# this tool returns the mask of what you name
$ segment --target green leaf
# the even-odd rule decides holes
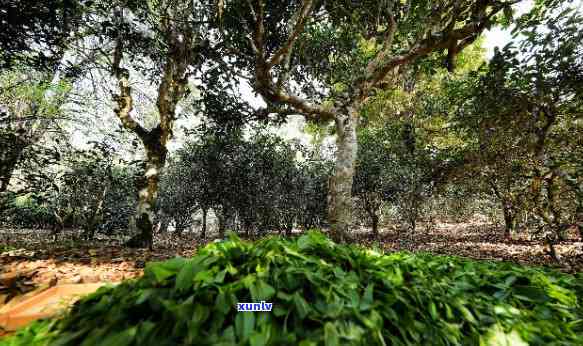
[[[216,310],[223,313],[224,314],[228,313],[230,310],[234,308],[232,303],[225,292],[220,292],[217,296],[215,301],[215,305],[214,306]]]
[[[275,294],[275,289],[271,286],[260,279],[258,279],[255,283],[255,284],[251,286],[251,290],[250,288],[252,298],[256,301],[268,300],[270,298]]]
[[[326,322],[324,326],[324,337],[325,345],[328,346],[338,346],[339,344],[339,337],[338,332],[334,324],[330,322]]]
[[[280,292],[277,292],[277,298],[285,301],[289,301],[293,300],[293,295],[288,294],[282,291],[278,291]]]
[[[212,283],[214,280],[215,276],[212,270],[201,270],[203,271],[198,271],[195,275],[193,281],[197,283]]]
[[[458,309],[461,313],[464,318],[464,319],[473,324],[477,324],[477,321],[474,316],[468,308],[461,304],[457,306]]]
[[[437,320],[438,318],[437,310],[436,305],[432,300],[429,305],[429,311],[432,318],[432,319]]]
[[[223,283],[227,271],[225,270],[223,270],[218,273],[217,274],[214,279],[214,282],[219,284]]]
[[[549,301],[549,296],[541,289],[537,287],[531,286],[516,286],[513,288],[514,296],[519,299],[536,303],[543,303]]]
[[[132,327],[117,333],[111,334],[109,336],[102,340],[101,344],[106,345],[111,345],[128,346],[132,344],[135,338],[137,327]]]
[[[146,267],[145,271],[146,275],[151,274],[154,278],[157,283],[159,283],[173,275],[177,273],[164,267],[158,264],[153,265],[148,266],[150,267]]]
[[[296,292],[293,296],[293,299],[296,310],[300,319],[304,319],[310,311],[310,308],[304,298],[302,297]]]
[[[175,258],[168,260],[164,262],[152,263],[148,263],[145,269],[146,275],[153,275],[157,283],[159,283],[172,276],[177,274],[185,264],[186,260],[181,257],[175,257]]]
[[[192,317],[191,322],[193,326],[198,326],[200,325],[207,320],[210,314],[210,310],[207,306],[197,303],[194,308],[193,316]]]
[[[514,330],[509,333],[505,332],[503,327],[499,324],[495,324],[490,328],[486,334],[480,337],[480,346],[528,346],[528,343],[524,341],[518,332]]]
[[[270,329],[266,328],[262,328],[260,332],[256,332],[251,335],[250,340],[250,345],[253,346],[263,346],[268,344],[269,343],[270,333]]]
[[[277,305],[273,307],[272,312],[276,317],[286,316],[284,315],[286,315],[288,311],[285,308],[278,305]]]
[[[235,330],[238,338],[242,341],[247,340],[250,336],[254,328],[255,324],[255,316],[254,312],[238,312],[235,318]]]
[[[374,284],[369,284],[366,289],[361,302],[360,309],[362,311],[369,309],[370,309],[373,303],[373,294]]]
[[[200,269],[200,267],[198,263],[190,259],[182,268],[178,274],[176,280],[175,288],[180,291],[183,291],[189,288],[191,288],[196,274]]]
[[[153,296],[156,291],[156,289],[155,289],[149,288],[151,289],[146,289],[142,290],[136,302],[137,305],[141,304],[148,300],[151,296]]]

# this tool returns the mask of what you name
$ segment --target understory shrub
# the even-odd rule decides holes
[[[528,268],[506,263],[469,260],[455,257],[404,253],[384,254],[350,245],[337,245],[319,232],[310,232],[296,239],[268,238],[254,243],[243,241],[233,236],[227,241],[213,243],[200,250],[194,258],[178,258],[148,265],[142,278],[99,290],[75,305],[69,314],[58,320],[37,322],[3,343],[10,345],[181,345],[320,345],[583,345],[583,278],[540,268]],[[237,312],[237,302],[273,302],[272,312]]]

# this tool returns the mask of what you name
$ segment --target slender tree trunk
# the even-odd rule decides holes
[[[245,235],[246,238],[249,239],[251,235],[251,231],[250,231],[252,223],[246,220],[244,220],[242,224],[243,224]]]
[[[336,144],[337,148],[334,173],[330,181],[328,196],[328,214],[331,230],[331,236],[336,241],[343,242],[348,240],[352,222],[352,187],[358,148],[356,130],[358,119],[358,113],[357,109],[352,109],[348,115],[338,115],[335,120],[337,136]]]
[[[91,240],[93,239],[98,226],[102,223],[103,219],[103,215],[102,214],[103,210],[103,206],[108,190],[108,186],[106,183],[93,211],[87,218],[84,224],[85,230],[85,236],[86,240]]]
[[[224,239],[225,235],[225,216],[224,211],[218,211],[218,209],[215,213],[217,217],[218,223],[218,227],[219,237],[220,239]]]
[[[511,235],[511,231],[515,230],[514,229],[514,223],[515,217],[512,209],[512,205],[510,201],[503,200],[502,202],[502,206],[504,217],[505,223],[504,238],[506,239],[510,239]]]
[[[498,188],[493,180],[490,180],[489,182],[493,191],[495,195],[500,201],[504,217],[505,224],[504,237],[506,239],[510,239],[511,235],[511,231],[514,230],[516,214],[514,213],[512,201],[507,197],[502,195]]]
[[[378,225],[379,219],[378,215],[374,212],[371,213],[372,223],[372,228],[373,236],[376,238],[378,238],[379,234],[378,229]]]
[[[62,216],[56,211],[53,212],[53,213],[55,217],[54,222],[52,228],[52,234],[53,242],[57,241],[57,237],[58,233],[62,232],[64,228],[64,220]]]
[[[202,209],[202,229],[201,231],[202,239],[206,239],[207,220],[207,215],[208,209],[204,208],[206,209]]]
[[[417,212],[417,208],[415,208],[415,210],[409,215],[411,215],[410,220],[410,230],[413,234],[415,232],[416,228]]]

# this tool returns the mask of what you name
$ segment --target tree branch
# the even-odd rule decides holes
[[[273,62],[277,61],[279,63],[290,54],[293,44],[303,29],[305,21],[312,6],[312,0],[306,0],[303,6],[294,30],[284,45],[278,51],[274,57],[270,62],[266,61],[264,46],[263,0],[257,0],[257,8],[253,7],[249,0],[248,0],[255,20],[255,27],[251,41],[255,51],[255,90],[268,102],[276,105],[282,103],[294,108],[300,113],[312,120],[331,120],[335,118],[335,113],[332,109],[328,109],[321,106],[313,104],[301,97],[284,92],[281,87],[282,83],[280,81],[275,85],[271,75],[271,70],[274,66]]]
[[[304,0],[302,7],[298,13],[296,22],[291,33],[283,46],[278,49],[274,55],[269,61],[266,65],[270,68],[281,63],[285,59],[287,60],[291,54],[295,42],[300,34],[304,29],[305,24],[308,17],[312,9],[313,5],[313,0]]]
[[[397,27],[397,24],[393,15],[392,12],[389,12],[388,25],[387,32],[386,32],[382,50],[375,58],[371,60],[367,66],[366,71],[366,75],[372,75],[377,68],[381,65],[384,60],[390,53],[391,47],[392,49],[392,44]]]
[[[133,109],[133,99],[131,93],[131,88],[129,85],[129,70],[120,67],[123,54],[123,42],[120,34],[117,40],[113,56],[112,73],[118,81],[119,93],[112,96],[117,105],[114,111],[116,115],[120,120],[125,128],[134,131],[141,139],[147,135],[147,131],[136,121],[131,117],[130,113]]]
[[[485,29],[490,22],[492,17],[504,7],[516,2],[516,1],[508,3],[500,3],[493,7],[491,12],[487,15],[481,15],[486,9],[488,3],[475,9],[477,17],[481,18],[480,21],[473,21],[458,29],[454,29],[455,25],[448,24],[444,30],[427,38],[421,40],[413,46],[407,53],[399,55],[387,60],[388,52],[390,46],[384,48],[367,67],[365,76],[360,86],[360,98],[363,99],[367,97],[370,90],[378,85],[386,76],[390,71],[399,66],[408,64],[418,58],[426,56],[432,52],[450,48],[453,41],[458,48],[462,48],[473,42],[479,33]],[[456,43],[462,41],[461,47]]]

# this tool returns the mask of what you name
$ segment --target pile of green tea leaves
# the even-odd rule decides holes
[[[253,243],[243,241],[233,236],[228,240],[207,245],[192,259],[178,258],[148,265],[142,278],[98,291],[75,305],[69,314],[58,320],[38,322],[3,341],[9,345],[168,345],[185,344],[208,345],[545,345],[583,345],[583,277],[563,274],[540,268],[527,268],[515,265],[424,254],[394,253],[387,255],[354,246],[337,245],[319,232],[310,232],[296,239],[269,238]],[[237,312],[237,302],[269,302],[274,303],[272,312]]]

